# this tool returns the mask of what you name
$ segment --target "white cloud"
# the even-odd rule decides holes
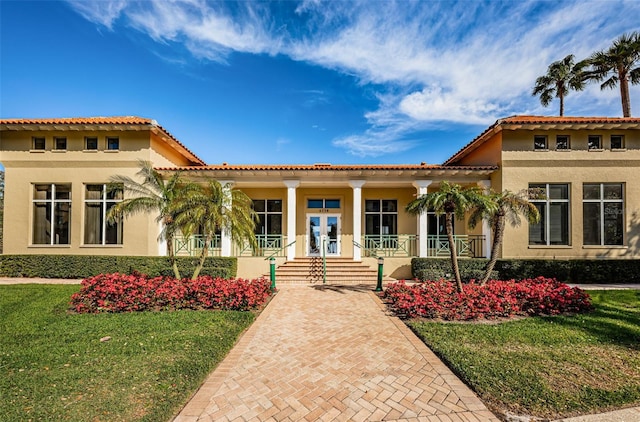
[[[579,59],[607,46],[622,32],[637,29],[637,18],[640,14],[640,2],[601,1],[551,2],[528,1],[486,2],[371,2],[367,1],[329,2],[306,0],[294,5],[251,2],[212,3],[202,0],[129,2],[125,1],[74,1],[70,4],[85,18],[109,28],[122,21],[160,42],[181,42],[197,57],[225,63],[232,52],[275,55],[279,54],[356,76],[362,84],[370,84],[380,91],[379,109],[365,115],[371,127],[365,133],[335,139],[334,144],[360,155],[377,154],[411,147],[411,133],[437,122],[446,121],[461,124],[489,124],[502,116],[527,112],[555,114],[555,101],[550,108],[541,109],[537,100],[529,95],[535,78],[545,72],[549,63],[572,53]],[[592,85],[584,93],[572,93],[567,98],[567,111],[572,114],[601,114],[620,115],[615,93],[601,91]],[[632,108],[637,109],[640,98],[640,86],[632,88]],[[290,7],[289,13],[278,13],[279,8]]]

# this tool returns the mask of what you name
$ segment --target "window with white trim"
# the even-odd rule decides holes
[[[35,184],[33,192],[33,231],[32,244],[37,245],[70,245],[70,240],[71,193],[71,184]]]
[[[255,230],[256,235],[282,235],[282,199],[271,199],[265,200],[261,199],[259,200],[253,200],[253,208],[257,215],[258,219],[256,223]]]
[[[583,186],[583,245],[593,245],[608,246],[623,245],[624,237],[624,183],[585,183]]]
[[[591,150],[598,150],[602,149],[602,137],[599,135],[589,135],[588,138],[588,149]]]
[[[542,193],[542,199],[537,197],[529,200],[537,207],[541,217],[539,222],[529,226],[529,245],[569,245],[570,234],[569,217],[570,209],[569,184],[551,184],[529,184],[529,190],[534,189]]]
[[[119,149],[119,138],[117,137],[107,137],[106,140],[107,150],[114,151],[120,150]]]
[[[96,137],[85,137],[85,150],[97,150],[98,148],[98,138]]]
[[[624,149],[625,147],[624,140],[624,136],[622,135],[611,135],[610,140],[610,148],[613,150],[620,149]]]
[[[397,223],[398,219],[397,204],[397,200],[376,199],[374,200],[365,200],[365,235],[379,235],[383,236],[390,235],[397,235]]]
[[[547,150],[548,148],[548,143],[547,145],[548,140],[547,136],[543,135],[535,135],[534,138],[534,149],[537,150]]]
[[[33,137],[32,149],[35,150],[45,150],[46,142],[44,137]]]
[[[65,137],[54,137],[54,149],[57,150],[66,150],[67,148],[67,138]]]
[[[84,245],[121,245],[123,242],[123,224],[122,219],[113,223],[108,222],[106,217],[109,210],[123,199],[123,187],[120,185],[106,184],[86,184],[85,188],[84,211]]]
[[[556,138],[556,150],[568,150],[571,148],[570,143],[570,137],[567,135],[557,135]]]

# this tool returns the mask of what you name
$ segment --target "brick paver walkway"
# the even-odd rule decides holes
[[[389,315],[369,287],[325,288],[305,286],[290,286],[282,289],[178,416],[174,422],[211,421],[493,421],[499,421],[462,382],[398,319]]]

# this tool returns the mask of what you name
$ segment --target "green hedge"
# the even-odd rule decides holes
[[[582,283],[640,283],[640,260],[621,259],[615,260],[588,260],[584,259],[574,260],[515,259],[497,260],[495,268],[496,276],[503,280],[531,278],[541,276],[556,279],[563,282]],[[422,280],[433,279],[451,273],[451,263],[449,258],[412,258],[412,277]],[[473,278],[486,265],[487,259],[459,259],[460,274],[463,279]]]
[[[97,256],[75,255],[0,255],[0,276],[7,277],[30,277],[74,279],[79,278],[85,278],[99,274],[116,272],[128,274],[135,271],[152,276],[164,275],[173,276],[170,259],[166,257],[130,256]],[[237,259],[229,257],[207,257],[201,274],[228,278],[235,277],[237,272]],[[198,258],[188,257],[178,257],[178,267],[183,277],[190,277],[198,262]]]

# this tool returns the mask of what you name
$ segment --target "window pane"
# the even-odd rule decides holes
[[[382,214],[382,221],[381,234],[388,235],[393,235],[397,234],[397,214]]]
[[[70,217],[70,203],[64,202],[55,203],[54,216],[54,244],[70,244],[70,235],[69,237],[70,229],[69,221]]]
[[[35,137],[37,138],[33,138],[33,149],[40,150],[44,150],[45,148],[45,138],[41,137]]]
[[[376,214],[367,214],[365,218],[365,234],[370,235],[380,235],[380,215]]]
[[[624,142],[623,136],[619,135],[612,135],[611,138],[611,149],[620,149],[624,148]]]
[[[597,135],[590,135],[588,138],[588,149],[601,149],[601,136]]]
[[[54,141],[55,149],[64,150],[66,150],[67,146],[67,139],[65,138],[54,138]]]
[[[86,185],[85,195],[85,199],[90,200],[102,200],[103,185]]]
[[[272,212],[282,212],[282,201],[280,200],[268,200],[267,203],[267,211]]]
[[[569,143],[569,136],[563,135],[558,135],[556,138],[556,148],[559,149],[568,149],[570,148]]]
[[[69,185],[55,185],[55,195],[56,199],[61,200],[67,200],[71,199],[71,186]]]
[[[568,245],[569,232],[568,231],[568,203],[549,203],[549,244],[556,245]]]
[[[623,213],[623,203],[604,203],[604,245],[622,245],[623,243],[624,226]]]
[[[529,229],[529,244],[534,245],[546,245],[546,232],[545,228],[546,214],[546,208],[545,204],[541,203],[534,204],[538,210],[540,214],[540,223],[530,224]]]
[[[382,211],[385,212],[397,212],[397,201],[395,200],[383,200],[382,203]]]
[[[600,225],[601,218],[600,217],[600,203],[583,203],[583,241],[584,245],[600,245],[601,241],[600,234],[601,230]]]
[[[107,223],[106,226],[105,240],[104,244],[122,244],[123,232],[123,226],[122,219],[114,223]],[[107,204],[107,214],[109,209],[115,205],[115,203]]]
[[[107,140],[107,149],[110,150],[118,150],[119,148],[119,138],[117,137],[108,137]]]
[[[321,199],[309,199],[307,204],[307,208],[323,208],[323,200]]]
[[[123,187],[120,185],[114,184],[112,184],[107,186],[106,191],[106,195],[108,200],[110,200],[119,201],[123,199]]]
[[[48,185],[35,185],[34,188],[34,199],[37,200],[50,200],[52,197],[52,186],[47,184]]]
[[[605,184],[603,189],[604,191],[604,199],[622,199],[622,184]]]
[[[549,187],[549,198],[552,199],[567,199],[569,198],[568,191],[568,185],[564,184],[550,184]]]
[[[84,244],[101,244],[102,240],[101,236],[102,230],[102,203],[86,202],[85,206],[84,240]]]
[[[339,209],[340,207],[340,200],[338,199],[326,199],[325,202],[325,208],[330,209]]]
[[[265,214],[258,214],[257,216],[258,218],[254,231],[255,234],[266,234]]]
[[[86,140],[85,149],[88,150],[97,150],[98,148],[98,139],[95,137],[87,137]]]
[[[34,214],[33,218],[34,222],[33,231],[33,244],[50,244],[51,240],[50,234],[51,224],[50,220],[51,210],[51,203],[34,203]]]
[[[547,137],[545,136],[534,136],[534,149],[547,149]]]
[[[282,234],[282,214],[267,214],[267,230],[268,230],[267,234]]]
[[[378,200],[366,200],[365,203],[365,208],[366,212],[379,212],[380,210],[380,201]]]
[[[256,212],[264,212],[265,210],[265,201],[263,200],[253,200],[253,207]]]
[[[595,200],[600,199],[600,184],[584,184],[583,187],[583,199],[593,199]]]

